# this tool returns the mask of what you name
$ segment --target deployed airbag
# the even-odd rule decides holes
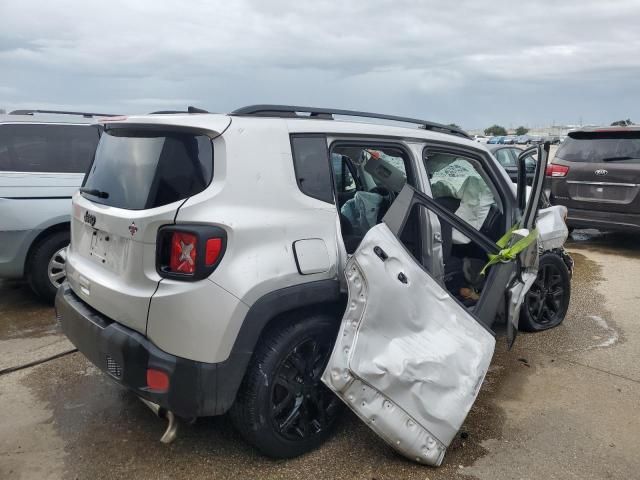
[[[378,215],[381,204],[385,198],[382,195],[371,192],[357,191],[353,198],[349,199],[342,207],[340,213],[350,221],[353,231],[353,233],[360,236],[364,236],[369,229],[378,223]]]
[[[431,160],[430,166],[434,169],[431,182],[433,197],[449,196],[460,200],[460,204],[455,214],[478,230],[480,230],[489,213],[491,207],[495,202],[494,195],[485,181],[467,160],[459,159],[452,162],[443,162],[438,166],[438,160]],[[471,241],[457,230],[453,230],[453,242],[459,244],[465,244]]]

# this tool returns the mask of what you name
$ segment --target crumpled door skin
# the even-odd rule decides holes
[[[461,426],[475,400],[493,355],[495,344],[494,337],[417,264],[383,222],[371,229],[347,264],[346,274],[349,291],[349,300],[334,349],[322,379],[365,423],[390,445],[406,457],[424,464],[440,465],[448,446]],[[374,252],[374,247],[380,247],[388,257],[384,262]],[[399,280],[400,272],[406,277],[406,284]]]

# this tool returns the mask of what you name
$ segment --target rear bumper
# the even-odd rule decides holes
[[[567,225],[573,228],[596,228],[606,230],[640,232],[640,215],[636,214],[607,211],[599,211],[576,209],[568,209]]]
[[[162,351],[144,336],[104,316],[77,297],[66,282],[57,292],[55,304],[57,317],[66,336],[91,362],[117,382],[143,397],[180,416],[187,417],[211,416],[224,413],[232,404],[243,373],[234,362],[206,363],[180,358]],[[169,377],[169,389],[165,392],[151,391],[146,384],[146,368],[162,369]]]

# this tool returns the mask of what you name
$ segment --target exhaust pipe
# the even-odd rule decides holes
[[[159,417],[167,419],[168,423],[165,431],[160,440],[161,443],[168,444],[174,441],[177,437],[178,421],[173,412],[167,410],[161,407],[157,404],[143,398],[139,397],[142,402]]]

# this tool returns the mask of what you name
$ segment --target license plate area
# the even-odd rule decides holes
[[[94,229],[91,239],[89,250],[89,256],[99,263],[106,264],[111,246],[111,239],[110,234]]]
[[[93,262],[100,265],[110,271],[119,275],[124,273],[128,262],[131,240],[118,236],[111,233],[95,229],[92,229],[88,236],[89,238],[86,245],[85,255]]]
[[[573,182],[569,181],[569,194],[572,199],[578,201],[621,204],[629,204],[635,199],[638,193],[639,189],[637,185],[618,184],[620,185],[613,184],[582,182]]]

